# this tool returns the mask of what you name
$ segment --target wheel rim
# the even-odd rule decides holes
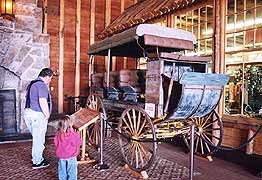
[[[101,133],[100,130],[100,117],[96,122],[92,124],[87,127],[87,140],[88,144],[93,146],[97,148],[99,146],[100,142]],[[93,110],[100,112],[105,119],[106,117],[106,113],[101,99],[98,95],[94,94],[90,94],[87,99],[87,102],[86,107],[87,107]]]
[[[215,111],[206,116],[202,117],[191,118],[188,123],[193,123],[196,127],[197,131],[195,136],[194,139],[194,153],[201,156],[205,157],[209,156],[218,150],[212,146],[220,146],[222,142],[223,134],[223,125],[221,120]],[[187,147],[190,149],[190,136],[189,134],[185,134],[184,133],[183,138]]]
[[[118,135],[119,142],[122,154],[124,158],[125,163],[132,169],[136,171],[141,171],[146,169],[152,164],[154,157],[156,153],[156,141],[155,143],[156,138],[154,129],[153,124],[149,117],[142,108],[132,107],[127,109],[123,112],[120,120],[118,125],[118,129],[120,133],[124,134],[125,137]],[[140,142],[132,140],[125,138],[127,137],[139,140],[147,140],[144,136],[150,134],[151,138],[146,141],[148,142]]]

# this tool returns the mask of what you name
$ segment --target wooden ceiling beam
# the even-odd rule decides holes
[[[131,27],[135,26],[139,24],[148,22],[152,20],[153,19],[158,18],[167,14],[169,14],[175,11],[178,12],[186,8],[194,6],[202,3],[202,4],[207,2],[203,0],[194,0],[196,1],[188,0],[145,0],[140,2],[139,2],[128,8],[113,22],[109,25],[100,33],[98,37],[101,39],[103,39],[112,35],[123,31]],[[207,0],[210,1],[212,0]]]

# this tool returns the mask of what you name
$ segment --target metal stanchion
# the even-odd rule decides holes
[[[103,162],[103,143],[104,139],[103,135],[104,123],[104,119],[101,115],[100,113],[100,138],[101,136],[100,141],[100,163],[95,166],[96,169],[100,170],[104,170],[109,168],[109,166]]]
[[[192,180],[193,178],[194,162],[194,140],[195,126],[196,125],[192,124],[190,126],[190,166],[189,175],[189,179]]]

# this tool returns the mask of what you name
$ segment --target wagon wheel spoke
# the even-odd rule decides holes
[[[211,129],[205,129],[205,132],[214,131],[220,130],[220,128],[215,128]]]
[[[132,109],[132,115],[134,122],[133,120],[134,124],[134,132],[137,133],[137,127],[136,122],[137,124],[136,120],[137,122],[136,114],[134,109]]]
[[[136,144],[135,151],[135,156],[136,164],[136,168],[139,168],[139,163],[138,150],[137,146]]]
[[[203,145],[203,141],[200,137],[200,142],[201,154],[204,154]]]
[[[127,117],[129,118],[127,118],[132,132],[135,133],[134,128],[134,124],[133,123],[130,115],[128,111],[127,113]]]
[[[124,118],[126,117],[124,117],[122,118],[125,123],[125,124],[130,131],[132,132],[132,129],[130,125],[128,125],[130,124],[126,122],[128,121]]]
[[[203,125],[203,129],[205,129],[209,127],[211,126],[209,125],[211,125],[219,120],[220,119],[217,119],[213,121],[204,126]]]
[[[136,129],[139,136],[140,132],[140,128],[139,130],[140,125],[139,127],[141,118],[141,114],[138,110],[137,126]],[[143,128],[143,125],[142,126]]]
[[[213,113],[210,113],[203,123],[202,126],[203,127],[205,127],[206,124],[209,120],[212,114]]]
[[[141,163],[141,166],[144,166],[144,161],[142,152],[138,143],[138,150]]]
[[[128,129],[130,130],[128,127],[123,127],[120,132],[124,135],[126,136],[132,136],[132,132],[128,131]],[[128,128],[128,129],[127,129]]]
[[[211,151],[208,144],[205,142],[204,141],[205,149],[206,149],[209,154]]]
[[[214,138],[218,140],[220,140],[220,137],[218,137],[214,135],[210,134],[212,133],[207,132],[204,134],[207,134]]]
[[[139,145],[139,146],[142,153],[146,160],[147,162],[149,159],[148,155],[142,144],[141,142]]]
[[[198,118],[192,118],[192,122],[197,125],[199,125],[197,119]]]
[[[141,135],[142,131],[144,128],[146,124],[146,120],[144,119],[143,118],[143,122],[138,130],[138,133],[137,133],[139,137]]]
[[[201,120],[199,116],[197,119],[196,117],[196,119],[198,123],[198,125],[201,125]]]
[[[130,159],[131,155],[132,157],[132,153],[133,151],[132,150],[134,146],[134,144],[132,143],[130,144],[129,142],[123,146],[120,147],[124,149],[124,152],[130,161]]]
[[[203,139],[204,138],[210,142],[211,143],[212,143],[211,139],[205,134],[201,134],[203,135]]]
[[[132,146],[131,151],[131,160],[130,164],[133,165],[134,155],[135,153],[134,148],[135,150],[135,146],[136,145]]]
[[[196,138],[194,139],[196,139],[195,152],[196,153],[198,149],[199,141],[200,138],[198,137]]]
[[[144,151],[145,149],[145,153],[146,152],[152,153],[154,151],[148,146],[150,145],[148,145],[144,142],[140,143],[139,143],[141,147],[141,149],[142,147]],[[148,141],[148,143],[149,143],[149,142]]]
[[[121,151],[124,158],[124,161],[128,164],[130,168],[137,171],[141,171],[146,169],[152,164],[156,151],[156,137],[153,124],[149,117],[143,109],[136,107],[129,107],[122,113],[121,118],[118,125],[118,130],[126,136],[129,137],[127,138],[119,134],[118,137]],[[140,142],[144,140],[148,142]]]

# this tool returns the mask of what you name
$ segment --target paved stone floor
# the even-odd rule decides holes
[[[30,161],[31,147],[31,142],[17,143],[11,144],[3,148],[3,145],[1,145],[0,154],[1,163],[0,170],[0,180],[16,180],[25,179],[48,180],[57,179],[57,162],[56,162],[54,146],[52,140],[48,140],[45,151],[45,156],[50,160],[51,164],[48,168],[36,170],[32,170]],[[85,164],[79,165],[78,171],[78,175],[79,179],[108,179],[115,180],[119,179],[123,180],[132,179],[136,179],[136,177],[130,172],[124,169],[120,150],[116,139],[110,138],[111,139],[106,139],[105,144],[104,160],[111,168],[102,172],[95,169],[90,165]],[[171,161],[157,155],[153,165],[147,172],[149,176],[149,179],[156,180],[160,179],[164,180],[177,179],[188,179],[188,168],[181,166],[178,162]],[[99,156],[97,152],[89,148],[89,154],[97,160]],[[200,173],[196,172],[195,174],[197,177]]]
[[[31,169],[31,141],[23,142],[17,142],[5,144],[0,143],[0,180],[53,180],[57,179],[57,161],[55,157],[55,151],[52,138],[48,138],[45,153],[45,157],[50,160],[51,164],[48,168],[36,170]],[[188,154],[184,153],[184,149],[179,146],[175,143],[163,143],[158,145],[157,155],[153,165],[151,167],[147,172],[149,176],[148,180],[165,180],[188,179],[188,168],[189,158]],[[248,167],[247,169],[248,162],[242,163],[234,163],[231,161],[226,161],[220,158],[214,157],[212,162],[209,162],[205,159],[195,156],[194,179],[195,180],[260,180]],[[89,165],[85,164],[79,165],[78,172],[78,179],[83,180],[91,180],[96,179],[100,180],[104,179],[115,180],[122,180],[137,179],[133,174],[123,168],[123,163],[120,151],[118,145],[118,141],[114,138],[108,138],[105,142],[105,149],[104,156],[105,162],[111,167],[107,170],[102,172],[93,168],[93,165]],[[261,166],[262,159],[258,158],[253,161],[249,162],[255,165],[252,168]],[[89,154],[97,160],[99,157],[98,153],[92,149],[88,148]]]

